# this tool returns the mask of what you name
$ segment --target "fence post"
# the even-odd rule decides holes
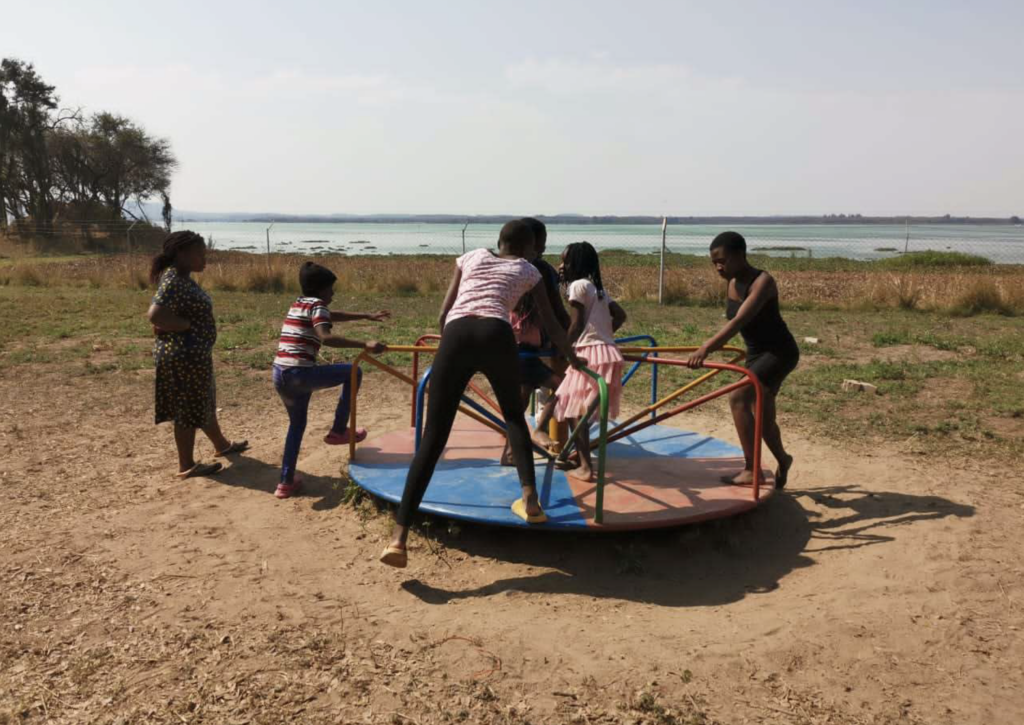
[[[270,256],[271,252],[270,237],[270,231],[274,224],[275,223],[271,223],[266,229],[267,258],[267,262],[268,284],[271,273],[271,267]]]
[[[907,254],[908,252],[910,234],[909,227],[909,217],[905,219],[905,233],[906,231],[905,243],[904,254]]]
[[[658,287],[658,304],[662,306],[663,302],[665,267],[666,242],[667,232],[667,217],[663,217],[662,228],[662,239],[660,257],[659,284]]]
[[[468,220],[464,226],[462,230],[462,253],[464,256],[466,252],[465,235],[470,222]]]
[[[138,224],[138,220],[136,220],[126,229],[126,240],[128,257],[127,262],[129,281],[132,275],[133,249],[131,237],[131,230]]]

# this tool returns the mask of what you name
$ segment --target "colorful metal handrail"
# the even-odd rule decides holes
[[[760,485],[762,477],[761,458],[763,427],[763,388],[757,376],[747,368],[728,363],[718,363],[705,361],[702,366],[718,372],[725,371],[735,372],[746,378],[725,386],[656,416],[652,419],[638,423],[634,428],[609,437],[609,442],[631,434],[739,389],[748,386],[753,386],[755,393],[755,421],[753,463],[754,474],[753,497],[755,502],[760,500]],[[688,367],[688,362],[681,360],[660,357],[646,361],[652,364],[680,367]],[[634,356],[626,356],[627,360],[642,359]]]
[[[629,418],[625,421],[615,426],[610,433],[612,442],[621,438],[628,427],[648,414],[654,419],[657,410],[719,374],[721,370],[712,370],[700,376],[661,399],[654,402]],[[626,356],[655,352],[659,353],[688,352],[693,352],[697,350],[697,346],[660,346],[654,349],[645,347],[621,347],[620,351]],[[726,364],[734,365],[745,359],[746,353],[743,349],[730,346],[722,348],[722,352],[735,354]],[[638,365],[650,361],[645,354],[643,359],[633,361]]]
[[[649,342],[649,346],[653,348],[658,348],[658,342],[652,335],[635,335],[615,339],[616,345],[621,347],[623,344],[637,342],[644,340]],[[657,400],[658,390],[658,369],[656,366],[652,369],[651,382],[651,402],[652,406]],[[642,362],[635,362],[632,366],[626,373],[620,384],[624,387],[640,368]],[[650,355],[657,357],[657,352],[654,352]]]
[[[753,386],[755,391],[755,442],[753,454],[754,481],[753,498],[758,502],[763,474],[760,466],[763,428],[763,389],[755,374],[735,364],[746,356],[740,348],[728,347],[722,350],[735,353],[734,359],[727,363],[703,362],[708,372],[660,400],[655,400],[642,411],[608,431],[608,389],[603,377],[586,367],[581,369],[596,382],[599,397],[570,434],[568,443],[558,458],[565,458],[585,425],[590,425],[590,416],[600,408],[596,492],[595,523],[602,524],[607,452],[607,444],[746,386]],[[357,391],[358,364],[364,360],[410,385],[413,390],[412,424],[415,428],[417,449],[421,438],[424,404],[429,371],[417,382],[419,354],[436,354],[437,348],[420,344],[426,340],[440,338],[436,335],[424,335],[413,346],[388,346],[387,353],[411,353],[413,357],[413,377],[408,376],[364,351],[354,360],[351,380],[352,390]],[[698,348],[691,346],[621,347],[625,360],[635,363],[626,379],[632,376],[638,365],[645,363],[655,366],[666,365],[677,367],[687,367],[687,361],[662,357],[658,354],[673,352],[692,352]],[[745,378],[662,413],[656,411],[723,371],[735,372]],[[467,396],[463,396],[459,411],[500,433],[505,433],[505,423]],[[353,394],[350,412],[350,427],[354,431],[357,419],[358,395]],[[353,435],[349,445],[350,460],[355,460],[356,444]],[[650,420],[638,422],[650,412]]]

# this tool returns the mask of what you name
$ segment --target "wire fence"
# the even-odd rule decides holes
[[[617,250],[637,254],[660,254],[663,241],[667,253],[705,256],[711,239],[726,228],[742,232],[752,253],[789,258],[875,260],[928,251],[957,252],[981,257],[998,264],[1024,264],[1024,227],[1013,224],[880,225],[774,224],[724,226],[677,224],[664,229],[659,225],[592,224],[548,224],[548,252],[555,254],[572,242],[588,240],[601,251]],[[176,221],[173,228],[197,230],[216,249],[263,253],[268,251],[304,254],[391,255],[455,255],[477,248],[495,246],[500,224],[356,223],[292,223]],[[55,241],[77,242],[83,251],[90,248],[131,251],[132,245],[161,236],[161,228],[128,220],[65,220],[48,228],[23,224],[7,232],[13,239],[31,239],[42,245]]]
[[[926,251],[955,252],[979,256],[999,264],[1024,264],[1024,228],[1012,225],[939,225],[917,226],[883,225],[774,225],[740,226],[669,225],[663,234],[667,253],[706,256],[710,241],[721,231],[731,228],[745,235],[750,252],[779,257],[873,260]],[[267,225],[198,223],[180,225],[204,234],[216,248],[260,252],[272,251],[311,254],[387,255],[432,254],[456,255],[472,249],[494,246],[501,225],[387,224],[275,224],[267,233]],[[601,251],[616,250],[638,254],[661,254],[663,235],[661,225],[576,225],[548,224],[548,253],[556,253],[572,242],[587,240]]]

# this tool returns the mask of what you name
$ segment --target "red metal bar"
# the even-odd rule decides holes
[[[643,421],[631,428],[620,432],[609,438],[609,444],[621,438],[626,437],[657,423],[708,402],[740,388],[745,387],[751,384],[749,380],[742,380],[731,384],[681,405],[668,411],[664,412],[649,420]]]
[[[412,387],[411,410],[411,419],[410,426],[415,428],[416,422],[416,417],[415,413],[416,407],[416,382],[414,382]],[[419,351],[413,352],[412,367],[412,379],[418,382],[419,372]],[[437,334],[423,334],[415,341],[415,347],[420,347],[423,342],[429,340],[440,340],[441,336]]]
[[[704,361],[703,367],[719,370],[726,370],[740,374],[746,378],[666,412],[627,431],[622,431],[617,435],[608,439],[607,443],[633,433],[660,421],[688,410],[740,388],[751,385],[755,388],[755,438],[752,464],[754,469],[753,496],[755,501],[759,501],[760,485],[762,476],[761,463],[761,453],[763,429],[763,390],[760,382],[754,373],[747,369],[736,365]],[[648,358],[642,361],[656,365],[663,364],[680,367],[688,367],[687,361],[658,357],[660,358]],[[631,356],[624,356],[628,360],[638,359]]]
[[[499,413],[502,413],[500,406],[486,395],[481,388],[471,381],[467,386],[486,403],[493,409]]]

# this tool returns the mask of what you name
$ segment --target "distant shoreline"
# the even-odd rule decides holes
[[[1018,216],[1005,217],[899,216],[826,215],[822,216],[667,216],[667,222],[672,225],[902,225],[1020,225],[1022,220]],[[347,224],[359,223],[372,224],[501,224],[519,215],[473,215],[465,216],[441,214],[421,215],[310,215],[210,213],[183,212],[174,218],[175,223],[204,222],[290,223]],[[538,215],[537,218],[549,225],[661,225],[663,217],[651,216],[630,216]]]

